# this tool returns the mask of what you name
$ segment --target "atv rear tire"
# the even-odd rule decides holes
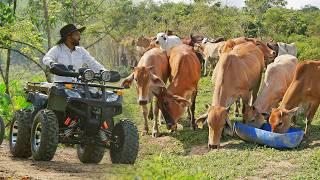
[[[77,153],[79,160],[83,163],[93,163],[97,164],[101,161],[103,157],[105,152],[105,148],[101,146],[93,144],[87,145],[83,145],[79,144],[78,146],[77,144]]]
[[[53,158],[57,148],[59,139],[59,129],[58,120],[54,111],[46,109],[42,110],[40,110],[35,116],[31,131],[31,149],[32,155],[34,160],[41,161],[49,161]]]
[[[125,164],[134,164],[135,161],[137,157],[139,147],[139,143],[138,132],[137,127],[131,121],[127,120],[121,120],[120,122],[116,124],[113,130],[112,134],[112,138],[110,152],[111,159],[112,163],[116,164],[120,163]]]
[[[31,121],[32,123],[31,116],[31,111],[23,110],[19,110],[17,111],[16,111],[13,118],[11,122],[9,134],[9,145],[11,154],[15,157],[26,158],[30,157],[31,155],[31,147],[30,143],[31,129]]]
[[[4,138],[5,132],[5,127],[3,119],[0,117],[0,146],[2,143]]]

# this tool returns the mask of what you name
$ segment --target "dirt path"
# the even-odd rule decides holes
[[[34,161],[30,158],[26,159],[13,158],[9,150],[8,141],[4,141],[0,148],[0,179],[24,179],[22,178],[31,179],[96,179],[109,179],[108,174],[112,177],[111,167],[113,166],[110,161],[109,156],[109,152],[105,152],[105,157],[99,165],[87,164],[83,164],[78,160],[77,156],[76,149],[67,147],[58,149],[53,160],[48,162],[40,162]]]

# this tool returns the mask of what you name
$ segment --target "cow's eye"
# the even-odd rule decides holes
[[[164,106],[167,107],[168,107],[169,103],[168,102],[164,102]]]
[[[283,123],[281,122],[277,125],[278,127],[282,126]]]

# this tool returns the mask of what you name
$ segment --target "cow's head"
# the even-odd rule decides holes
[[[298,110],[298,107],[297,107],[290,110],[287,110],[283,108],[273,108],[269,119],[269,122],[271,126],[272,132],[281,133],[286,133],[289,129],[290,128],[292,115]]]
[[[185,111],[185,108],[191,105],[191,103],[187,100],[181,97],[176,95],[172,95],[172,94],[168,92],[166,88],[161,88],[161,89],[158,93],[154,93],[157,98],[157,104],[163,115],[165,119],[167,126],[168,129],[174,131],[177,129],[177,122],[181,116],[182,116]]]
[[[209,134],[208,147],[211,149],[215,149],[219,147],[220,145],[220,141],[223,129],[225,125],[226,121],[226,120],[228,117],[226,108],[221,106],[210,106],[208,110],[208,118],[207,120],[209,128]]]
[[[121,85],[122,87],[129,88],[133,81],[135,80],[138,97],[138,102],[140,105],[144,105],[148,103],[149,103],[150,99],[151,91],[155,90],[157,87],[164,88],[165,84],[159,77],[155,75],[151,72],[152,66],[148,67],[140,66],[142,67],[135,67],[132,74],[130,75],[122,81]]]
[[[255,43],[258,48],[263,52],[265,60],[266,60],[266,64],[270,64],[276,57],[277,53],[272,49],[270,48],[264,43],[259,40],[256,40]]]
[[[206,45],[203,44],[195,43],[194,46],[194,51],[199,53],[203,55],[204,50],[204,46]]]
[[[276,56],[277,56],[279,51],[279,47],[277,42],[273,40],[269,40],[271,41],[267,42],[267,46],[271,49],[276,52]]]
[[[244,119],[245,124],[247,124],[251,126],[253,126],[257,128],[259,128],[264,124],[265,120],[265,116],[261,113],[259,113],[257,109],[253,106],[249,106],[248,108],[245,108],[245,111],[246,119]]]
[[[156,42],[155,40],[156,44],[157,44],[161,45],[165,43],[168,37],[165,33],[161,32],[159,33],[158,33],[156,37]]]

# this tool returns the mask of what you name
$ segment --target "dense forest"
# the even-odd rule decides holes
[[[298,48],[298,56],[299,60],[320,58],[320,20],[320,12],[319,8],[309,5],[297,10],[285,8],[287,1],[283,0],[246,0],[244,8],[239,8],[223,6],[220,1],[210,0],[196,0],[192,3],[175,3],[171,2],[157,3],[151,0],[146,0],[139,3],[131,0],[88,0],[84,1],[70,0],[8,0],[0,2],[0,58],[1,64],[0,68],[1,82],[0,89],[2,96],[1,104],[9,104],[13,102],[24,105],[24,99],[19,96],[22,92],[22,84],[27,81],[48,79],[49,75],[41,62],[42,57],[48,49],[55,45],[59,38],[59,28],[68,23],[73,23],[79,26],[87,26],[86,30],[82,36],[81,45],[87,48],[96,59],[103,63],[106,67],[118,69],[122,74],[126,75],[130,65],[139,58],[134,53],[135,40],[142,36],[154,36],[159,32],[170,30],[181,37],[189,36],[190,34],[207,36],[211,38],[220,37],[230,38],[239,36],[258,37],[266,41],[271,39],[296,44]],[[2,106],[1,112],[6,117],[10,117],[10,110]],[[10,97],[14,97],[13,101]],[[11,108],[19,108],[20,106]]]

